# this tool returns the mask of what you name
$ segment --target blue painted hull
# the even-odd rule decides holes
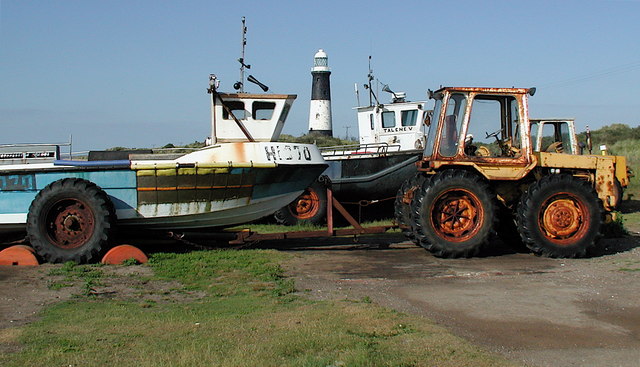
[[[95,183],[107,194],[115,209],[118,225],[163,229],[212,228],[230,226],[245,223],[271,214],[297,197],[327,167],[321,158],[302,162],[281,162],[217,163],[211,162],[183,163],[176,161],[115,161],[81,162],[59,161],[53,164],[27,165],[9,170],[0,168],[0,231],[24,230],[30,205],[37,193],[53,182],[66,178],[79,178]]]

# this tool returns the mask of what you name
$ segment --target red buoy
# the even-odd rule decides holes
[[[114,247],[107,252],[102,259],[101,263],[106,264],[114,265],[118,265],[123,264],[124,261],[132,259],[142,264],[147,262],[148,258],[141,250],[136,247],[129,245],[120,245]]]
[[[15,245],[0,251],[0,265],[32,266],[36,266],[40,264],[34,254],[35,253],[34,249],[28,246],[22,245]]]

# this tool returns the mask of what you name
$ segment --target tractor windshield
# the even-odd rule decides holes
[[[427,139],[425,143],[425,149],[423,155],[426,157],[431,156],[433,153],[435,135],[437,131],[438,123],[439,118],[442,105],[442,95],[440,95],[439,98],[436,95],[435,105],[432,114],[430,118],[430,122],[427,127],[428,129]]]

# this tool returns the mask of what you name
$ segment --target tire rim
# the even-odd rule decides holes
[[[320,200],[319,196],[315,190],[311,190],[307,189],[292,203],[289,206],[291,213],[297,218],[301,220],[309,219],[313,217],[318,213],[320,206]]]
[[[83,201],[72,198],[61,200],[52,205],[46,214],[44,225],[47,236],[50,242],[57,247],[64,249],[73,249],[83,246],[92,236],[95,230],[95,218],[93,213],[89,206]]]
[[[461,189],[454,189],[443,192],[435,199],[431,217],[432,225],[437,235],[446,240],[452,242],[463,242],[475,236],[479,231],[484,220],[485,212],[478,197],[473,193],[467,190]]]
[[[589,212],[586,206],[573,194],[564,192],[551,196],[543,204],[538,219],[539,226],[543,235],[549,240],[559,245],[567,246],[571,245],[584,236],[587,231],[591,220]]]

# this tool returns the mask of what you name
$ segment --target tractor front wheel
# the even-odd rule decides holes
[[[602,223],[602,206],[595,191],[587,182],[565,174],[547,176],[532,184],[522,198],[518,208],[517,219],[519,232],[524,242],[530,250],[539,255],[551,257],[573,258],[586,256],[589,249],[594,246],[600,234]]]

